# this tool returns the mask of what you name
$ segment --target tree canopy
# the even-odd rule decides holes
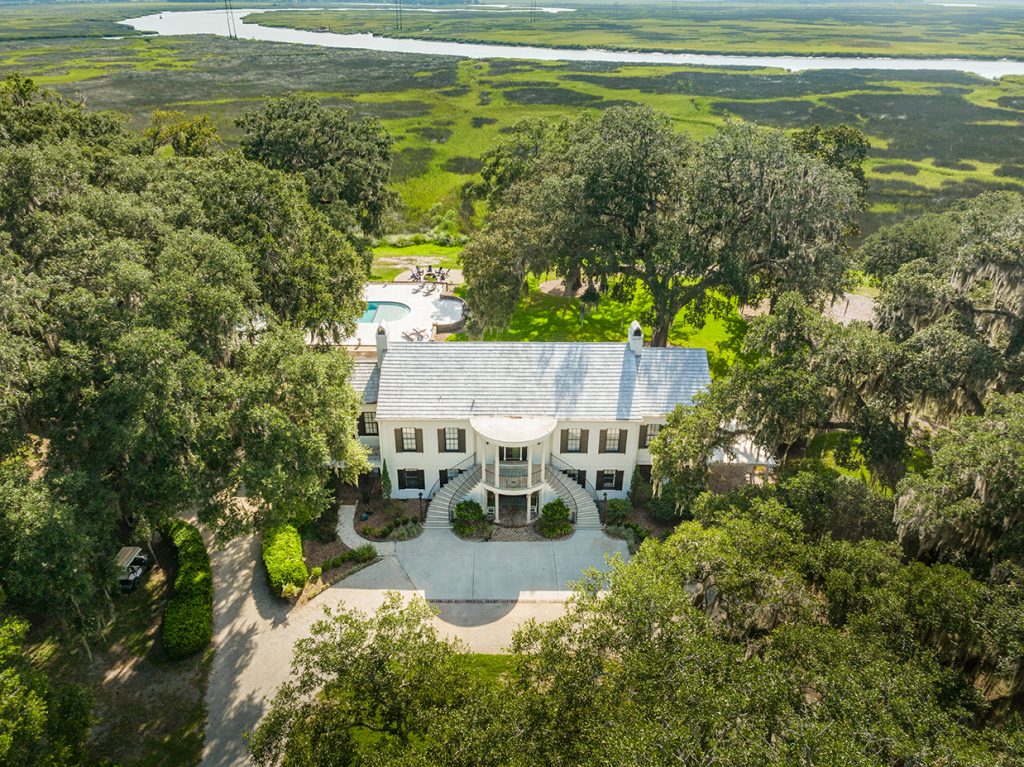
[[[358,116],[352,109],[326,107],[314,96],[290,94],[283,97],[271,99],[260,109],[247,112],[237,123],[244,132],[240,145],[244,156],[273,169],[301,175],[305,179],[311,203],[326,214],[334,227],[366,236],[382,235],[387,212],[396,204],[397,198],[387,186],[391,168],[391,137],[376,119]]]
[[[362,306],[364,267],[350,239],[309,203],[305,181],[228,152],[207,157],[163,156],[113,122],[12,77],[0,89],[0,100],[17,105],[4,113],[5,134],[21,138],[0,145],[0,419],[0,526],[6,537],[0,547],[0,580],[14,605],[67,617],[73,625],[89,628],[112,582],[109,561],[125,534],[145,539],[165,518],[194,511],[223,536],[285,520],[301,523],[321,514],[334,466],[350,480],[365,467],[365,451],[355,438],[358,397],[348,384],[349,357],[306,342],[352,331]],[[107,133],[94,136],[96,119]]]
[[[296,681],[284,685],[252,741],[258,763],[354,765],[524,765],[721,764],[736,765],[845,764],[892,767],[913,763],[936,765],[1014,765],[1024,754],[1024,731],[1012,715],[1001,727],[981,724],[1021,689],[1024,592],[1020,569],[984,582],[948,565],[905,564],[893,543],[856,536],[835,541],[828,526],[812,529],[794,506],[804,479],[795,476],[787,489],[748,489],[737,494],[699,499],[700,519],[683,524],[663,542],[649,539],[630,563],[587,579],[562,617],[545,624],[529,623],[515,635],[506,672],[490,684],[465,674],[470,662],[460,647],[439,641],[422,601],[401,609],[395,595],[375,618],[332,615],[295,649]],[[401,681],[401,693],[385,694]],[[372,668],[374,683],[362,683]]]
[[[749,303],[775,299],[786,290],[796,290],[813,302],[842,290],[852,261],[846,237],[852,231],[859,204],[852,176],[798,150],[784,134],[731,123],[698,145],[675,131],[668,117],[645,107],[608,109],[598,117],[588,115],[551,124],[526,121],[486,156],[483,177],[492,208],[487,227],[463,252],[471,318],[479,329],[506,325],[528,273],[554,270],[576,285],[578,275],[623,294],[642,289],[650,294],[654,345],[665,345],[672,322],[681,310],[697,325],[711,312],[726,308],[725,297]]]

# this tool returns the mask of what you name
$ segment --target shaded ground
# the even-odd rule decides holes
[[[117,615],[108,635],[92,647],[93,657],[90,661],[81,644],[48,639],[30,647],[34,657],[55,681],[86,684],[93,693],[95,723],[91,730],[86,752],[91,761],[109,760],[125,767],[177,767],[197,764],[201,753],[205,723],[204,689],[213,651],[180,661],[167,659],[160,635],[163,610],[170,592],[168,565],[173,564],[173,556],[167,547],[156,547],[161,567],[152,568],[143,586],[132,594],[115,596]]]

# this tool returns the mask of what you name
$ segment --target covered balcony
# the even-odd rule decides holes
[[[549,456],[549,438],[558,423],[555,418],[547,417],[480,416],[471,419],[471,426],[484,441],[478,454],[482,470],[481,479],[486,489],[494,491],[517,491],[528,493],[537,489],[546,482]]]

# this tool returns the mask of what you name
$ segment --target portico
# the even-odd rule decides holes
[[[489,512],[493,513],[496,522],[501,522],[501,496],[526,496],[526,522],[535,518],[540,501],[539,492],[546,482],[550,448],[550,438],[557,426],[557,419],[545,416],[475,416],[470,419],[470,424],[479,441],[478,454],[482,468],[481,478]]]

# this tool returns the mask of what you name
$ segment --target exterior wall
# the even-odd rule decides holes
[[[418,498],[419,489],[399,490],[398,470],[424,470],[424,498],[439,480],[440,471],[456,466],[474,452],[474,434],[467,420],[425,420],[379,421],[380,438],[379,442],[382,466],[386,463],[391,479],[392,497],[402,499]],[[437,428],[454,427],[466,429],[466,452],[438,452]],[[394,429],[408,427],[422,429],[423,452],[397,452]]]
[[[419,489],[399,490],[398,470],[424,470],[424,496],[427,497],[438,481],[441,471],[458,465],[474,454],[476,464],[492,460],[493,447],[471,428],[469,420],[420,419],[416,420],[386,420],[378,422],[380,431],[379,446],[382,463],[386,462],[391,479],[393,497],[406,499],[418,497]],[[553,455],[574,468],[585,471],[587,482],[596,488],[598,473],[603,470],[623,471],[622,489],[596,490],[600,498],[606,491],[609,499],[626,497],[633,470],[638,461],[642,463],[650,461],[648,451],[638,451],[640,423],[627,421],[585,421],[565,420],[560,422],[545,442],[549,456]],[[446,426],[466,429],[466,451],[458,453],[438,451],[437,430]],[[588,449],[586,453],[560,453],[560,434],[563,428],[579,428],[588,430]],[[395,429],[404,427],[422,429],[422,452],[398,452],[395,439]],[[601,431],[609,428],[620,428],[626,441],[624,453],[600,453],[599,436]],[[541,459],[535,449],[529,458],[536,464]],[[481,489],[478,499],[483,506],[485,498]],[[542,504],[551,498],[542,498]]]

